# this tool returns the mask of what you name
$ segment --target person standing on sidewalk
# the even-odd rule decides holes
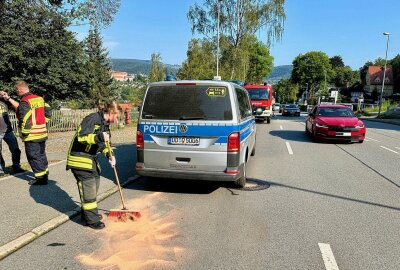
[[[72,140],[68,153],[66,170],[71,170],[77,182],[82,208],[82,218],[86,223],[85,225],[98,230],[106,227],[101,220],[102,216],[98,214],[97,199],[97,194],[99,189],[100,179],[100,170],[98,162],[98,153],[104,153],[109,159],[111,166],[115,166],[116,161],[114,155],[109,155],[109,148],[105,146],[110,142],[110,133],[109,124],[115,122],[118,112],[118,107],[115,101],[99,105],[99,111],[92,113],[84,118],[77,130]]]
[[[48,167],[48,162],[45,150],[45,145],[48,135],[46,124],[51,115],[51,110],[49,105],[45,102],[43,98],[37,95],[30,93],[29,86],[25,81],[21,80],[15,83],[15,87],[17,94],[20,98],[20,102],[13,99],[5,92],[0,92],[0,95],[6,100],[10,102],[16,111],[18,119],[18,124],[20,131],[21,138],[25,145],[26,156],[34,174],[35,178],[29,181],[29,185],[47,185],[49,172]]]
[[[5,162],[2,155],[2,141],[4,140],[7,144],[11,153],[12,159],[12,167],[14,173],[24,172],[20,165],[21,150],[19,149],[18,142],[13,132],[13,129],[9,118],[9,114],[8,114],[10,106],[13,107],[9,102],[4,99],[0,97],[0,176],[4,175]]]

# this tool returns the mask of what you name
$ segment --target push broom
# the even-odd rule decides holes
[[[117,209],[113,209],[109,210],[108,215],[109,218],[112,218],[117,220],[118,221],[126,221],[131,220],[133,221],[141,217],[141,213],[137,211],[131,211],[126,208],[123,194],[116,168],[115,164],[114,166],[112,166],[114,170],[114,173],[118,188],[121,201],[122,205],[122,209],[121,210]],[[109,142],[107,140],[106,145],[107,149],[108,147],[110,158],[112,158],[113,153]]]

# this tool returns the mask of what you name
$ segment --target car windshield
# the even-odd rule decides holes
[[[227,88],[223,86],[201,85],[165,85],[163,86],[153,86],[148,89],[145,99],[142,112],[142,119],[149,119],[184,120],[209,120],[213,121],[220,120],[233,120],[230,102],[229,92]]]
[[[342,107],[338,108],[329,107],[325,108],[319,108],[317,115],[319,116],[330,117],[355,117],[354,113],[349,109],[351,108],[344,108]]]
[[[250,88],[246,90],[249,92],[250,99],[255,100],[269,100],[269,90],[265,89],[255,88]]]

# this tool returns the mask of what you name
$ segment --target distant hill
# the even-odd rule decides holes
[[[131,74],[149,74],[151,67],[151,61],[149,60],[127,59],[111,59],[112,65],[112,69],[115,71],[123,71],[127,72]],[[164,64],[166,66],[168,75],[169,74],[176,75],[177,72],[180,66],[176,65]]]
[[[149,74],[151,67],[151,60],[125,59],[111,59],[112,65],[112,69],[116,71],[123,71],[127,72],[131,74]],[[283,65],[274,67],[267,80],[269,83],[274,84],[278,82],[279,80],[284,79],[290,78],[293,67],[292,65]],[[167,67],[168,74],[176,75],[177,71],[181,67],[178,65],[163,64]]]
[[[267,79],[270,84],[274,84],[278,82],[278,81],[282,79],[286,79],[290,78],[293,67],[292,65],[280,65],[282,66],[277,66],[273,68],[272,72],[269,74],[268,79]]]

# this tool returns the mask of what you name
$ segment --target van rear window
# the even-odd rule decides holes
[[[229,91],[226,87],[207,85],[169,85],[165,86],[154,86],[149,88],[146,95],[142,111],[142,119],[182,120],[207,120],[211,121],[222,120],[232,120],[232,111],[230,103]]]

